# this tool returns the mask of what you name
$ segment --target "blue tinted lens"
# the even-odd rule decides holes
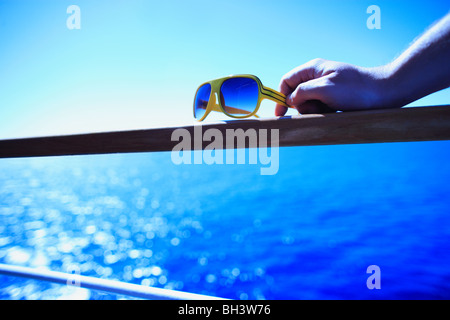
[[[259,90],[257,82],[254,79],[237,77],[226,80],[221,87],[221,102],[224,109],[227,114],[240,117],[243,117],[253,112],[257,105]]]
[[[198,120],[202,118],[205,113],[207,107],[211,92],[211,85],[209,84],[205,84],[199,88],[196,95],[194,103],[194,118]]]

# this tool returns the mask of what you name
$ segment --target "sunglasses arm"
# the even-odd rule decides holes
[[[286,103],[286,96],[283,94],[275,90],[268,87],[263,86],[262,95],[263,93],[264,98],[266,98],[277,103],[289,108],[296,108],[292,106],[291,106]]]

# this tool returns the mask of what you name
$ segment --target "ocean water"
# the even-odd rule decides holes
[[[0,159],[0,263],[37,267],[66,272],[77,270],[83,275],[237,299],[450,299],[450,141],[311,147],[280,148],[279,172],[272,176],[260,175],[260,165],[174,165],[169,153],[154,153],[12,159]],[[27,279],[0,276],[0,299],[114,299],[127,297]],[[380,289],[367,289],[367,267],[376,264],[380,269]]]

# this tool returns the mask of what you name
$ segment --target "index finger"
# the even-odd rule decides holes
[[[310,61],[306,63],[295,68],[283,76],[280,85],[280,92],[286,95],[291,94],[297,87],[300,84],[320,77],[317,72],[321,64],[322,64],[326,61],[319,58]]]
[[[282,78],[280,82],[279,89],[280,92],[287,96],[291,94],[295,91],[299,84],[312,80],[316,78],[316,72],[317,66],[326,61],[322,59],[315,59],[308,62],[293,69],[289,72],[285,74]],[[275,110],[275,116],[283,116],[287,112],[287,108],[283,105],[277,104]]]

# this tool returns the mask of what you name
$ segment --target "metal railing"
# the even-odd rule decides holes
[[[146,299],[169,300],[223,300],[222,298],[173,290],[146,286],[111,280],[66,273],[53,271],[44,269],[40,269],[4,264],[0,264],[0,274],[9,276],[22,277],[68,285],[97,290],[104,291],[111,293]]]

